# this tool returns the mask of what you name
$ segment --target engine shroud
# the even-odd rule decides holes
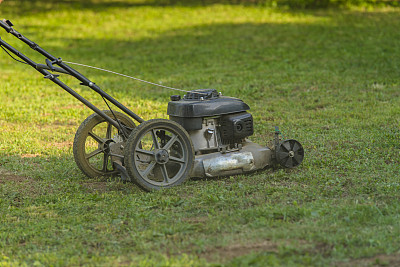
[[[208,151],[227,145],[238,143],[242,143],[245,138],[253,134],[253,116],[245,111],[250,109],[248,105],[241,100],[237,98],[221,96],[215,89],[203,89],[188,92],[181,100],[179,96],[172,96],[168,106],[167,114],[170,116],[170,119],[178,123],[188,131],[192,139],[196,151]]]
[[[220,96],[215,89],[202,89],[198,90],[194,90],[187,93],[183,99],[169,102],[167,112],[171,120],[175,121],[185,128],[187,131],[198,130],[202,129],[202,122],[203,118],[208,117],[222,116],[222,115],[242,112],[250,109],[250,107],[240,99],[231,97]]]

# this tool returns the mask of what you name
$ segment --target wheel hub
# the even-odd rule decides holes
[[[289,151],[288,156],[292,158],[294,157],[295,153],[294,151]]]
[[[110,139],[111,140],[108,140],[101,144],[99,144],[99,148],[106,153],[109,153],[110,151],[110,146],[113,142],[114,144],[114,140]]]
[[[169,154],[167,150],[163,149],[159,149],[155,154],[155,159],[158,164],[166,164],[169,160]]]

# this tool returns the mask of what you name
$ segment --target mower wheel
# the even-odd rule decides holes
[[[130,178],[140,187],[148,191],[175,186],[184,182],[189,175],[193,165],[194,159],[194,150],[192,142],[186,130],[177,123],[169,120],[161,119],[153,119],[142,123],[133,130],[126,143],[124,163]]]
[[[288,139],[279,144],[278,148],[277,146],[276,157],[277,161],[282,167],[291,168],[298,167],[296,166],[300,165],[303,160],[304,156],[304,150],[301,144],[297,141],[293,139]]]
[[[115,144],[121,143],[121,147],[125,141],[122,134],[112,125],[99,115],[95,113],[88,117],[79,127],[75,135],[73,147],[73,152],[76,163],[82,172],[89,177],[92,178],[100,176],[112,176],[118,174],[118,171],[113,166],[111,158],[112,147],[116,147]],[[135,126],[134,122],[127,115],[114,111],[115,117],[119,120],[121,124],[129,128],[134,128]],[[114,115],[109,110],[105,110],[104,113],[114,119]],[[121,159],[123,156],[121,151],[121,153]]]

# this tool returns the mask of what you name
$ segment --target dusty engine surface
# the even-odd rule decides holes
[[[178,123],[186,129],[191,137],[195,149],[196,155],[209,153],[217,151],[226,151],[236,148],[245,141],[245,138],[253,134],[253,120],[252,115],[245,111],[250,109],[248,105],[238,98],[226,97],[221,95],[214,89],[193,90],[186,94],[182,100],[179,96],[172,96],[168,106],[167,114],[169,115],[170,119]]]

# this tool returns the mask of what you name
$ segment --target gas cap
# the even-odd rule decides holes
[[[181,96],[179,95],[171,95],[170,98],[171,101],[177,101],[181,100]]]

